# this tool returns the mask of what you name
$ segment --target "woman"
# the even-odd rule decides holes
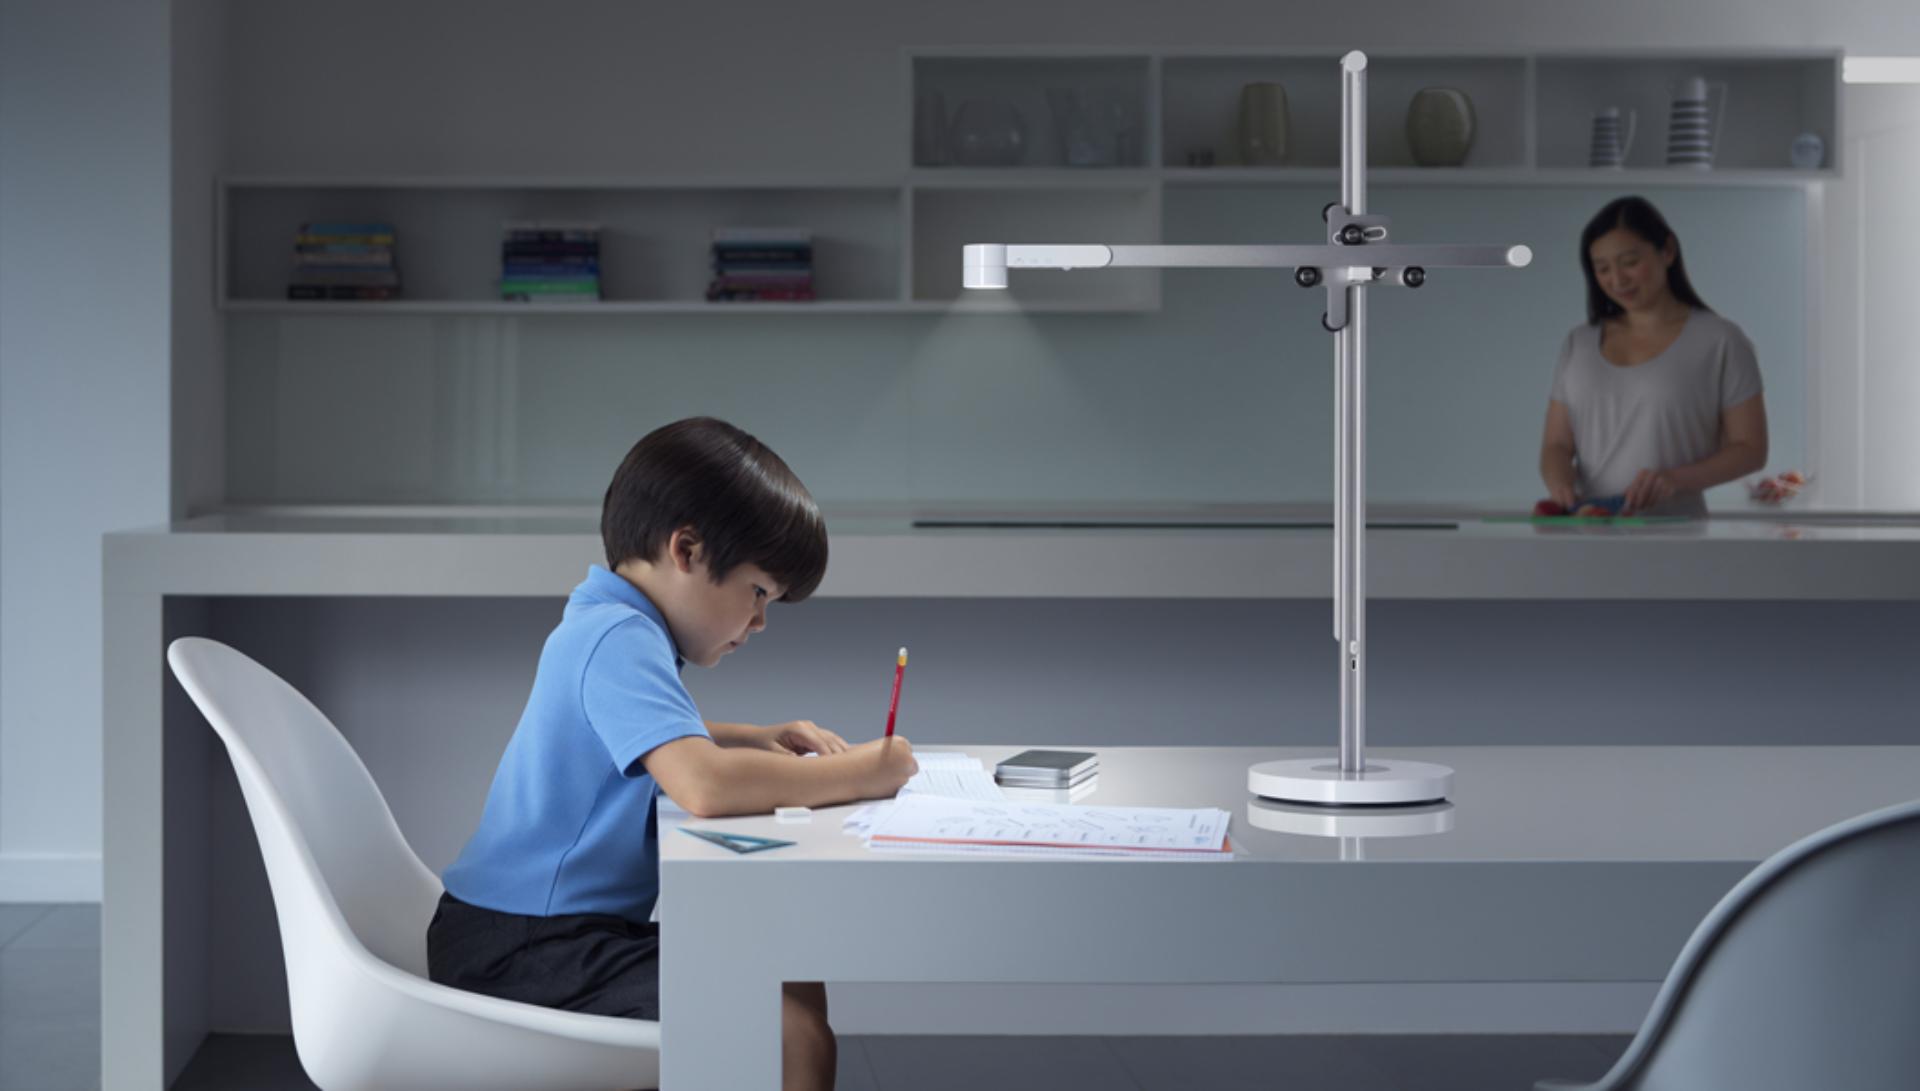
[[[1563,343],[1546,419],[1539,469],[1553,501],[1572,512],[1584,503],[1619,499],[1619,512],[1705,516],[1704,490],[1760,470],[1766,462],[1768,442],[1761,381],[1752,343],[1736,325],[1710,311],[1690,285],[1676,236],[1660,213],[1642,197],[1625,197],[1608,204],[1585,226],[1579,256],[1587,287],[1588,323],[1574,328]]]

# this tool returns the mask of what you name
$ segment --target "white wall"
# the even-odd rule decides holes
[[[0,900],[96,899],[100,890],[101,792],[101,534],[111,529],[163,521],[168,515],[169,282],[169,5],[130,0],[54,4],[7,0],[0,12],[0,607]]]
[[[1814,394],[1809,447],[1824,479],[1816,482],[1820,504],[1833,508],[1920,509],[1920,384],[1920,312],[1912,305],[1920,293],[1913,257],[1920,252],[1920,85],[1848,85],[1844,94],[1846,180],[1829,188],[1824,213],[1826,246],[1823,348],[1809,377]]]

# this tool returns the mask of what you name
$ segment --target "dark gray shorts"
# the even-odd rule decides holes
[[[427,931],[429,976],[437,983],[490,996],[564,1010],[651,1020],[659,1019],[658,957],[659,941],[657,924],[638,924],[614,915],[523,916],[476,907],[444,893]]]

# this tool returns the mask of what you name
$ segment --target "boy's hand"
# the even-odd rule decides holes
[[[868,794],[871,798],[891,797],[918,772],[917,760],[913,758],[911,745],[904,736],[896,735],[889,738],[883,738],[864,743],[851,749],[858,758],[869,765],[871,772]]]
[[[767,729],[770,739],[768,749],[801,756],[808,753],[831,754],[841,753],[851,749],[845,740],[835,733],[820,727],[811,721],[803,720],[772,726]]]

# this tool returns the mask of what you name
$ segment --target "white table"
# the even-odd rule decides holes
[[[1798,838],[1852,815],[1920,796],[1920,747],[1774,748],[1483,747],[1397,749],[1395,756],[1451,764],[1458,774],[1450,831],[1410,837],[1309,836],[1259,829],[1250,822],[1244,769],[1255,761],[1318,753],[1282,748],[1103,748],[1099,790],[1083,803],[1223,807],[1233,815],[1234,860],[1226,863],[877,855],[840,830],[846,807],[819,810],[805,825],[759,817],[687,821],[697,826],[792,839],[796,847],[742,856],[668,828],[662,829],[663,1081],[666,1089],[777,1087],[780,981],[1078,983],[1606,982],[1659,980],[1700,918],[1752,865]],[[969,749],[991,766],[1011,748]]]

